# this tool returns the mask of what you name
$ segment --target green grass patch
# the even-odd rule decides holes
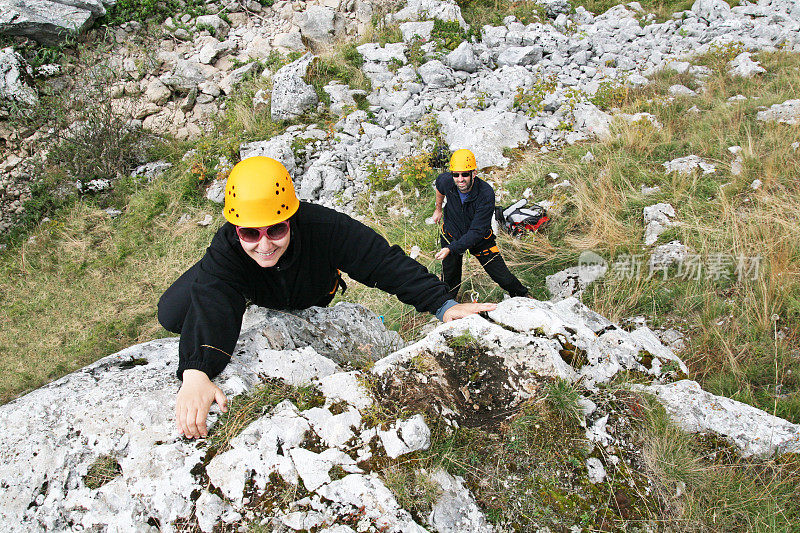
[[[189,14],[192,18],[209,13],[205,3],[200,0],[119,0],[107,8],[106,15],[100,18],[96,24],[99,26],[104,25],[117,26],[126,22],[135,21],[142,23],[151,22],[158,24],[162,23],[166,18],[180,14]]]
[[[661,513],[663,522],[687,531],[792,531],[800,515],[800,502],[797,498],[797,488],[800,484],[800,461],[790,455],[782,458],[761,460],[740,458],[730,445],[720,439],[686,434],[673,426],[663,408],[651,402],[642,427],[646,434],[643,450],[643,456],[651,477],[655,480],[654,492],[662,497],[666,503]]]
[[[334,49],[325,55],[315,58],[310,67],[306,77],[308,81],[315,89],[320,100],[330,105],[330,96],[323,90],[324,86],[335,80],[347,85],[354,89],[362,90],[368,92],[372,89],[369,80],[360,69],[363,62],[363,58],[356,48],[356,43],[346,43]]]
[[[478,34],[484,25],[501,25],[504,17],[511,15],[524,24],[545,21],[544,8],[535,1],[523,0],[456,0],[462,11],[462,16],[471,27],[470,31]]]
[[[120,465],[113,456],[108,455],[104,455],[97,458],[90,466],[87,473],[84,477],[84,482],[88,488],[94,490],[99,488],[109,482],[122,473]]]
[[[399,466],[407,471],[402,478],[407,479],[419,472],[432,472],[439,468],[463,477],[490,522],[507,531],[530,531],[545,526],[556,530],[574,525],[597,530],[625,529],[627,521],[639,522],[649,515],[654,502],[640,493],[634,504],[635,487],[644,479],[623,475],[596,485],[588,482],[585,462],[593,453],[593,445],[586,440],[582,430],[558,407],[552,408],[552,400],[530,402],[496,433],[477,428],[450,429],[443,424],[434,426],[431,448]],[[624,492],[631,501],[631,505],[618,506]],[[548,386],[549,394],[564,386],[556,383]]]
[[[209,447],[217,453],[221,453],[229,449],[231,440],[250,424],[265,414],[270,409],[285,400],[291,400],[301,411],[314,407],[321,406],[324,402],[324,398],[320,392],[311,386],[305,387],[294,387],[278,379],[270,379],[258,386],[250,392],[232,398],[229,405],[228,412],[222,414],[210,433],[208,440]]]

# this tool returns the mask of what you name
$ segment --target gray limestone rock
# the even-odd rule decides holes
[[[36,92],[29,84],[32,74],[29,67],[22,57],[10,47],[0,50],[0,101],[4,100],[33,107],[38,101],[38,96]]]
[[[604,261],[603,263],[585,264],[568,268],[552,275],[546,276],[546,287],[551,296],[550,301],[556,302],[572,296],[579,297],[589,284],[604,276],[608,268]]]
[[[407,22],[400,24],[400,30],[403,36],[403,40],[406,42],[410,42],[416,38],[421,39],[424,41],[428,41],[431,37],[431,33],[434,27],[434,21],[423,21],[421,22]]]
[[[289,350],[311,347],[316,352],[340,364],[377,360],[402,347],[403,341],[397,333],[383,328],[380,319],[371,312],[360,306],[348,303],[342,303],[329,308],[312,308],[291,313],[275,311],[259,308],[253,310],[253,319],[261,323],[261,334],[267,347],[276,350]]]
[[[783,123],[791,125],[796,125],[800,124],[800,99],[796,99],[786,101],[780,104],[773,104],[770,108],[757,113],[757,120],[762,121]]]
[[[656,247],[653,251],[650,257],[649,264],[651,274],[657,270],[665,269],[674,264],[682,263],[686,260],[689,251],[687,246],[676,240]]]
[[[198,16],[195,21],[195,27],[209,27],[213,36],[220,40],[226,37],[230,29],[229,24],[216,14],[211,14],[207,15]]]
[[[344,189],[344,173],[341,168],[341,164],[332,152],[325,152],[319,159],[314,161],[301,177],[300,184],[297,194],[301,200],[331,200],[339,192]]]
[[[569,15],[571,11],[572,7],[569,0],[536,0],[540,5],[544,6],[548,18],[555,18],[560,15]]]
[[[496,531],[487,521],[472,495],[466,486],[463,478],[453,476],[440,468],[431,474],[431,479],[437,483],[442,493],[433,505],[428,521],[435,530],[440,533],[459,533],[467,531],[474,533],[491,533]]]
[[[587,102],[583,102],[576,105],[573,114],[575,121],[575,129],[579,132],[583,132],[595,136],[602,141],[611,140],[611,132],[610,128],[611,122],[611,116],[601,110],[591,103]]]
[[[652,127],[660,131],[663,127],[654,115],[649,113],[641,112],[633,114],[618,113],[613,116],[616,118],[620,118],[626,122],[631,123],[643,122],[647,122],[652,125]]]
[[[89,528],[112,527],[129,532],[145,528],[148,521],[157,520],[166,531],[173,531],[174,521],[198,513],[203,530],[210,530],[211,523],[237,521],[236,513],[244,511],[229,504],[242,501],[244,484],[253,470],[266,474],[273,470],[295,481],[299,472],[311,480],[325,474],[302,456],[303,452],[283,453],[301,444],[306,434],[322,420],[316,415],[303,418],[292,404],[286,401],[236,438],[231,451],[217,456],[206,468],[201,463],[206,452],[200,442],[176,438],[172,408],[176,391],[177,339],[166,339],[135,346],[103,359],[0,408],[0,421],[5,429],[0,437],[0,475],[5,483],[0,495],[0,524],[4,531],[65,530],[70,522]],[[321,379],[321,388],[339,391],[337,397],[350,397],[361,409],[369,405],[355,396],[344,396],[348,375],[335,379],[336,364],[316,353],[310,344],[325,345],[342,358],[355,352],[364,353],[386,339],[385,349],[399,337],[363,308],[349,304],[326,309],[309,309],[298,315],[297,322],[283,327],[287,338],[266,337],[280,313],[259,309],[248,311],[243,320],[243,331],[233,359],[216,381],[229,396],[243,393],[259,383],[266,374],[295,381],[298,385]],[[331,417],[321,437],[345,447],[347,429],[361,420],[351,408]],[[101,457],[110,457],[118,466],[105,485],[91,489],[85,477],[90,466]],[[197,505],[190,495],[203,489],[197,468],[204,469],[228,500],[220,502],[208,495]],[[336,450],[323,453],[321,458],[355,472],[355,461]],[[213,407],[209,422],[213,427],[218,411]],[[306,347],[292,351],[285,348],[302,344]],[[267,479],[256,477],[256,482],[263,487]],[[350,387],[359,387],[354,377]]]
[[[454,0],[408,0],[404,8],[396,13],[387,15],[387,18],[393,21],[407,21],[439,19],[445,21],[455,21],[459,23],[462,28],[468,27],[461,14],[461,10]]]
[[[295,12],[295,22],[300,29],[302,36],[308,40],[314,47],[331,43],[336,36],[342,32],[342,25],[337,23],[337,15],[335,11],[328,7],[316,5],[310,5],[304,10]]]
[[[512,46],[505,49],[497,57],[496,62],[498,66],[503,66],[508,65],[513,66],[517,65],[524,66],[535,64],[542,60],[543,52],[541,46],[532,46],[516,47]]]
[[[453,111],[442,111],[437,115],[442,128],[442,132],[447,143],[451,150],[466,148],[471,150],[475,154],[479,169],[491,167],[505,167],[509,161],[503,154],[503,148],[514,148],[527,143],[529,139],[525,117],[514,113],[492,109],[478,111],[470,109],[457,109]]]
[[[246,76],[254,74],[259,65],[255,62],[250,62],[230,72],[219,84],[220,89],[226,94],[230,94],[234,89]]]
[[[731,76],[749,78],[767,71],[758,62],[751,59],[751,54],[748,52],[742,52],[733,60],[729,62],[729,72]]]
[[[390,427],[386,430],[378,430],[378,435],[389,458],[397,458],[406,454],[421,450],[427,450],[431,443],[430,439],[431,433],[422,415],[419,414],[409,419],[400,421]]]
[[[600,459],[593,457],[586,460],[586,464],[588,472],[588,477],[590,482],[594,484],[600,483],[604,481],[607,475],[607,473]]]
[[[670,94],[674,96],[689,97],[697,96],[697,93],[693,90],[683,85],[676,84],[669,87]]]
[[[298,31],[293,31],[295,32],[282,33],[275,35],[272,44],[277,50],[284,53],[299,52],[306,52],[306,47],[302,40],[302,34]]]
[[[699,169],[704,174],[710,174],[716,172],[716,166],[695,155],[690,155],[680,158],[679,158],[663,163],[663,165],[667,173],[677,172],[680,175],[688,175]]]
[[[731,6],[724,0],[696,0],[691,9],[692,12],[699,18],[709,23],[717,21],[721,21],[730,18],[731,12]]]
[[[221,522],[227,524],[240,520],[242,515],[234,511],[231,505],[218,496],[204,490],[196,502],[196,513],[199,529],[205,533],[211,533],[217,523]]]
[[[629,334],[601,316],[594,313],[573,297],[555,303],[543,302],[528,298],[511,298],[500,303],[495,311],[489,313],[492,323],[476,315],[439,326],[425,338],[377,362],[373,370],[378,375],[383,375],[422,354],[450,353],[447,339],[469,330],[471,334],[487,352],[497,366],[508,370],[509,387],[507,405],[526,399],[535,375],[558,377],[572,381],[580,379],[592,390],[597,384],[606,382],[623,369],[636,369],[659,377],[663,363],[671,361],[686,372],[686,366],[645,327]],[[586,351],[585,361],[573,368],[559,356],[562,341]],[[642,350],[652,354],[653,360],[647,362],[649,369],[640,360]],[[500,392],[483,392],[473,389],[469,395],[496,394]],[[557,343],[551,341],[557,338],[562,339]],[[436,379],[431,373],[427,379]]]
[[[306,74],[308,68],[315,56],[308,53],[297,60],[279,69],[273,77],[273,88],[271,104],[271,118],[276,121],[295,119],[303,113],[317,105],[318,99],[313,87],[305,82],[303,78]]]
[[[225,190],[227,179],[214,179],[211,183],[206,189],[205,197],[209,200],[215,203],[223,204],[225,199]]]
[[[432,89],[450,87],[455,86],[457,82],[453,74],[453,70],[438,60],[431,60],[419,67],[418,72],[425,85]]]
[[[144,94],[146,100],[159,106],[163,106],[171,96],[172,92],[159,78],[153,78],[148,84]]]
[[[152,162],[140,166],[136,168],[131,173],[131,177],[138,178],[145,178],[148,182],[160,176],[165,172],[172,167],[171,163],[161,160]]]
[[[383,48],[377,43],[366,43],[357,47],[357,51],[361,54],[365,61],[379,63],[387,63],[394,60],[399,62],[404,65],[407,61],[405,54],[406,46],[404,43],[387,43]]]
[[[488,48],[496,48],[506,43],[506,37],[508,33],[508,29],[504,26],[493,26],[487,25],[482,28],[482,41]]]
[[[160,81],[174,91],[182,93],[187,93],[192,90],[197,88],[200,83],[207,82],[211,71],[217,72],[215,68],[192,61],[180,60],[175,63],[174,69],[159,76]]]
[[[23,36],[31,38],[45,45],[55,45],[61,42],[72,32],[81,32],[86,29],[99,17],[106,13],[104,5],[100,0],[0,0],[0,34],[4,35]]]
[[[198,58],[199,62],[206,65],[213,64],[217,59],[219,57],[226,52],[230,51],[235,46],[233,42],[229,41],[220,42],[212,37],[209,37],[207,42],[203,45],[198,54]]]
[[[393,531],[405,533],[426,533],[425,529],[414,521],[409,512],[404,510],[399,506],[391,492],[383,483],[377,474],[368,475],[352,474],[326,485],[316,492],[321,496],[331,502],[339,509],[358,511],[360,516],[368,523],[373,523],[387,531]],[[371,505],[365,506],[365,501]]]
[[[675,211],[672,205],[667,203],[660,203],[643,208],[643,216],[645,228],[645,245],[651,245],[655,243],[659,235],[675,224],[672,220],[675,216]]]
[[[296,167],[295,158],[291,146],[292,141],[294,137],[291,133],[285,133],[264,141],[256,141],[249,143],[243,143],[240,147],[240,159],[244,159],[255,156],[264,156],[273,158],[281,162],[290,174],[294,175]]]
[[[745,457],[753,456],[767,457],[776,453],[800,453],[800,425],[794,424],[746,404],[728,398],[717,396],[702,390],[696,381],[684,380],[673,383],[647,386],[637,385],[633,389],[653,394],[666,409],[673,421],[684,431],[692,433],[712,433],[721,437],[737,447]]]
[[[353,94],[365,94],[362,92],[355,91],[347,85],[335,80],[322,88],[331,100],[330,108],[331,112],[337,115],[343,115],[347,109],[354,110],[357,104]]]

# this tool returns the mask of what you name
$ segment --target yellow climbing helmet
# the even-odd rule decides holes
[[[288,219],[298,210],[299,204],[291,177],[285,167],[277,160],[261,156],[246,158],[234,166],[227,180],[223,212],[225,219],[237,226],[252,227],[269,226]]]
[[[460,172],[464,172],[474,170],[477,168],[475,155],[470,150],[466,149],[458,149],[451,155],[449,167],[451,171]]]

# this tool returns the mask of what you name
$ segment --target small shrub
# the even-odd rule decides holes
[[[265,68],[267,68],[274,72],[287,64],[288,64],[287,57],[282,54],[276,50],[271,50],[268,56],[262,62]]]
[[[409,44],[406,52],[406,56],[410,64],[416,67],[418,67],[425,62],[425,53],[422,48],[423,40],[415,36]]]
[[[105,16],[98,20],[98,25],[105,25],[116,26],[129,21],[144,23],[151,20],[160,24],[167,18],[180,12],[195,17],[208,13],[203,0],[188,0],[184,2],[177,0],[119,0],[108,8]]]
[[[402,183],[412,189],[427,187],[435,176],[435,172],[431,165],[431,153],[423,153],[415,156],[408,156],[400,160],[400,178]]]
[[[612,81],[603,81],[599,86],[595,94],[589,100],[597,107],[604,110],[622,106],[627,100],[629,89],[623,85]]]
[[[534,83],[532,87],[528,89],[522,87],[518,87],[514,100],[514,108],[521,110],[531,117],[538,115],[543,110],[544,99],[546,95],[555,91],[557,85],[555,76],[541,79]]]
[[[111,179],[123,176],[138,160],[141,149],[139,142],[143,137],[142,130],[131,128],[128,110],[119,108],[113,100],[107,88],[118,80],[118,74],[105,64],[100,63],[90,67],[70,94],[56,94],[43,97],[36,109],[30,110],[26,121],[34,127],[49,127],[53,129],[54,140],[46,158],[46,165],[57,169],[69,180],[89,180],[97,178]]]
[[[200,23],[195,26],[195,29],[197,32],[206,31],[212,36],[216,36],[216,31],[214,27],[210,24],[206,23]]]
[[[460,43],[464,41],[467,37],[466,33],[462,29],[460,25],[457,21],[445,21],[438,19],[434,19],[434,27],[431,33],[431,39],[435,41],[437,45],[437,49],[451,51],[458,47]]]
[[[377,164],[373,163],[369,163],[366,168],[368,173],[367,177],[371,190],[383,191],[388,190],[393,186],[389,179],[391,174],[389,167],[385,162],[382,162]]]
[[[345,45],[342,50],[342,55],[347,62],[354,68],[361,68],[364,63],[364,59],[360,52],[357,49],[356,43],[352,42]]]
[[[709,51],[694,59],[696,63],[709,67],[715,74],[724,75],[728,69],[728,63],[745,50],[744,44],[737,42],[724,43],[726,44],[711,43]]]

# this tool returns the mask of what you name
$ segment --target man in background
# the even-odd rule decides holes
[[[434,257],[442,262],[442,279],[449,288],[451,298],[456,300],[461,283],[463,255],[467,250],[476,257],[491,279],[512,296],[528,296],[528,291],[510,271],[500,254],[490,223],[495,211],[495,194],[491,186],[476,176],[476,158],[470,150],[460,148],[451,155],[449,167],[450,171],[441,173],[436,180],[436,195],[433,219],[436,224],[443,220],[441,239],[441,249]],[[446,197],[447,201],[443,209],[443,202]]]

